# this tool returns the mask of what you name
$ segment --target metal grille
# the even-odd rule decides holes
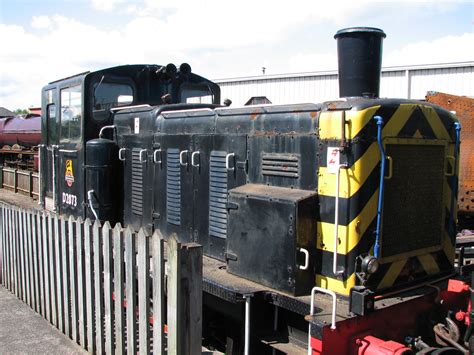
[[[143,164],[139,161],[140,150],[142,149],[134,148],[132,149],[131,174],[131,209],[132,213],[138,215],[142,215],[143,211]]]
[[[444,146],[436,145],[425,145],[405,144],[399,145],[389,144],[386,148],[387,155],[391,156],[393,160],[393,175],[391,179],[387,180],[384,197],[382,237],[381,244],[381,253],[383,257],[387,257],[402,253],[440,245],[443,229],[443,187],[445,178],[444,167]]]
[[[269,176],[276,176],[294,178],[299,178],[299,160],[298,156],[291,154],[287,154],[267,153],[262,155],[262,174]]]
[[[167,187],[166,202],[167,218],[167,222],[176,225],[181,225],[181,175],[179,157],[179,149],[167,149],[167,170],[166,175]]]
[[[226,207],[227,203],[227,197],[228,187],[226,163],[226,151],[212,151],[210,157],[210,181],[209,204],[209,235],[215,237],[226,238],[227,234],[227,211]]]

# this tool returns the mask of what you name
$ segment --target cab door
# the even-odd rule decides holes
[[[58,204],[58,176],[59,172],[58,155],[60,127],[60,116],[59,109],[60,107],[58,89],[57,87],[50,87],[42,91],[42,144],[40,148],[40,200],[44,205],[45,208],[52,211],[56,211]]]

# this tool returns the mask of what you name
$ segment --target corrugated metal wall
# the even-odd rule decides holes
[[[338,84],[336,71],[326,72],[305,73],[226,79],[214,80],[221,86],[222,98],[230,98],[235,106],[243,106],[252,96],[265,96],[275,104],[311,102],[320,102],[338,98]],[[438,91],[458,95],[474,97],[474,62],[390,68],[382,68],[381,90],[380,97],[423,99],[428,91]]]

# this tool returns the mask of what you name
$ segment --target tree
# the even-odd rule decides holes
[[[28,114],[30,113],[28,109],[16,109],[14,112],[15,114],[20,115],[24,114]]]

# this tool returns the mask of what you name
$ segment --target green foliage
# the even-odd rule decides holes
[[[24,114],[28,114],[31,112],[27,109],[18,109],[14,110],[14,113],[18,115]]]

